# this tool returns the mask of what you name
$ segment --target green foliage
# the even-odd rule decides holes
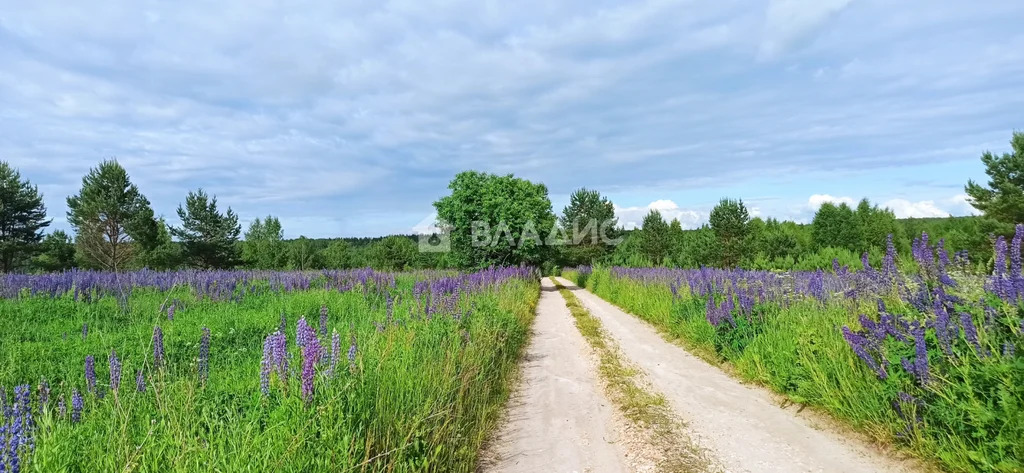
[[[245,233],[242,245],[242,257],[247,267],[259,269],[278,269],[283,267],[285,260],[289,255],[284,252],[283,230],[279,218],[268,215],[264,220],[254,219]]]
[[[40,245],[40,253],[32,260],[32,267],[38,271],[43,272],[54,272],[61,271],[73,268],[75,264],[75,247],[72,238],[61,230],[57,230],[45,236]]]
[[[371,246],[368,251],[368,258],[372,267],[383,270],[402,270],[410,268],[416,263],[418,254],[418,248],[415,242],[411,239],[405,236],[396,236],[387,237]]]
[[[716,265],[721,260],[719,241],[714,232],[707,224],[695,230],[680,230],[675,237],[672,258],[672,266],[691,268]]]
[[[672,245],[670,228],[663,218],[660,212],[652,209],[643,219],[642,226],[638,233],[640,251],[645,259],[651,262],[655,265],[661,265],[665,260],[668,255]]]
[[[861,238],[863,245],[855,251],[862,252],[867,251],[873,248],[885,248],[886,242],[889,235],[893,235],[895,240],[901,241],[906,238],[897,222],[895,216],[891,210],[886,208],[880,208],[876,205],[872,206],[865,197],[859,203],[855,212],[857,222],[862,233]]]
[[[642,235],[640,230],[633,230],[626,233],[623,240],[615,249],[609,258],[609,263],[616,266],[639,267],[651,266],[652,262],[645,257],[641,246]]]
[[[181,268],[186,264],[182,252],[181,245],[173,241],[170,234],[170,229],[162,217],[156,220],[156,227],[157,231],[153,246],[142,252],[139,258],[141,266],[156,270],[169,270]]]
[[[341,240],[335,240],[330,243],[323,252],[322,259],[325,267],[332,269],[345,269],[357,267],[360,263],[356,250],[347,241]]]
[[[117,271],[128,269],[141,249],[152,248],[158,235],[158,229],[150,203],[130,180],[125,169],[115,160],[105,160],[83,177],[82,186],[78,194],[67,198],[68,222],[76,232],[76,255],[85,266],[106,270]]]
[[[615,216],[613,203],[597,191],[581,188],[571,194],[569,205],[565,207],[559,223],[572,239],[572,243],[562,247],[561,264],[568,266],[574,266],[591,263],[602,258],[613,249],[606,241],[616,237],[617,218]]]
[[[986,188],[970,179],[965,187],[970,203],[988,217],[1007,223],[1024,223],[1024,132],[1014,132],[1011,139],[1012,153],[1005,153],[1000,156],[987,151],[982,155],[981,160],[989,177],[989,181]]]
[[[360,290],[251,291],[240,301],[211,301],[180,286],[168,292],[136,290],[128,297],[125,312],[113,296],[86,303],[71,296],[0,299],[0,386],[33,385],[45,379],[51,388],[50,406],[45,413],[35,411],[35,448],[23,455],[22,472],[186,472],[209,471],[238,472],[475,472],[479,452],[507,400],[529,329],[539,291],[536,282],[515,281],[461,298],[459,310],[473,309],[468,317],[424,317],[412,296],[413,276],[397,275],[394,313],[402,323],[387,323],[384,295]],[[339,332],[343,346],[337,376],[327,376],[328,363],[316,368],[315,399],[308,407],[300,398],[298,376],[283,380],[273,375],[268,396],[260,395],[260,366],[264,337],[275,330],[285,313],[291,361],[302,359],[293,343],[298,316],[315,322],[322,306],[329,310],[328,330]],[[199,383],[195,370],[202,328],[211,330],[208,383]],[[59,415],[55,406],[60,398],[69,407],[72,388],[84,393],[84,408],[79,424]],[[99,389],[107,394],[102,398],[86,391],[82,363],[89,354],[95,357]],[[152,336],[155,323],[163,329],[167,364],[162,370],[154,370]],[[123,363],[122,386],[116,395],[110,390],[107,357],[114,349]],[[178,300],[178,316],[168,322],[161,307],[171,300]],[[148,390],[136,393],[134,375],[142,368]],[[350,366],[346,354],[351,339],[357,340],[356,359]],[[322,336],[321,345],[330,348],[330,339]],[[88,325],[88,336],[81,337],[83,323]],[[381,332],[373,323],[385,323]]]
[[[734,200],[726,198],[721,200],[711,211],[709,217],[709,223],[711,228],[718,240],[720,251],[720,262],[723,267],[735,267],[740,261],[744,252],[744,246],[748,232],[749,214],[742,200]]]
[[[33,254],[38,251],[38,244],[43,239],[42,230],[51,223],[46,218],[45,207],[37,187],[30,184],[28,180],[22,180],[20,172],[4,161],[0,161],[0,272],[11,272],[25,267]]]
[[[179,205],[177,213],[182,223],[182,227],[172,227],[170,233],[179,239],[183,245],[184,255],[192,266],[207,269],[218,269],[231,268],[239,263],[238,239],[240,232],[237,215],[229,208],[223,215],[217,208],[217,200],[215,196],[211,198],[200,188],[199,190],[188,193],[184,206]]]
[[[865,246],[864,233],[862,225],[854,211],[846,203],[836,204],[829,202],[825,202],[819,208],[812,221],[812,237],[815,248],[826,248],[830,247],[843,248],[853,251],[858,251]]]
[[[323,267],[323,261],[321,253],[316,250],[311,240],[301,235],[297,240],[290,242],[288,246],[288,254],[287,258],[288,264],[288,269],[295,270],[308,270],[319,269]]]
[[[555,227],[556,219],[553,213],[546,186],[508,175],[503,176],[473,171],[458,173],[448,186],[452,193],[434,203],[438,216],[449,232],[452,250],[461,267],[485,267],[493,265],[541,264],[550,254],[550,248],[543,244]]]

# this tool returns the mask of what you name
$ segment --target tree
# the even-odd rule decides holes
[[[989,177],[988,187],[983,187],[970,179],[965,187],[969,203],[989,217],[1001,221],[1014,224],[1024,222],[1024,132],[1013,132],[1011,140],[1012,153],[1004,153],[1000,157],[988,151],[983,153],[981,159],[986,168],[986,173]]]
[[[130,180],[125,169],[115,160],[105,160],[83,177],[80,193],[67,198],[68,212],[68,221],[76,233],[77,256],[87,265],[110,271],[124,270],[139,251],[156,240],[157,230],[150,203]]]
[[[868,199],[864,198],[859,203],[855,212],[861,234],[862,247],[858,248],[850,248],[860,253],[876,248],[884,250],[889,234],[893,235],[895,239],[901,239],[903,235],[893,212],[887,208],[880,208],[876,205],[872,206]]]
[[[62,271],[73,268],[75,263],[75,247],[71,237],[61,230],[57,230],[45,236],[40,245],[40,253],[33,259],[32,266],[37,270],[43,272],[55,272]]]
[[[514,265],[522,263],[538,265],[548,256],[550,250],[544,243],[555,227],[556,219],[552,210],[546,186],[508,175],[502,176],[472,171],[459,173],[449,184],[450,194],[434,203],[439,218],[449,234],[452,249],[461,267],[485,267],[491,265]]]
[[[642,254],[655,265],[659,265],[663,263],[669,252],[672,246],[670,228],[663,218],[660,212],[656,210],[651,210],[643,219],[642,227],[639,233],[639,244]]]
[[[372,267],[379,270],[395,271],[402,270],[412,267],[417,258],[418,251],[416,244],[410,238],[403,236],[389,236],[371,245],[369,249],[369,259]]]
[[[322,268],[322,262],[320,258],[320,253],[316,251],[310,239],[304,236],[300,236],[297,240],[290,242],[288,252],[288,265],[289,269],[303,271]]]
[[[281,267],[285,256],[282,226],[278,218],[269,215],[262,221],[258,218],[251,223],[245,234],[245,240],[242,246],[242,258],[249,267],[261,269],[275,269]]]
[[[146,250],[141,254],[140,261],[144,267],[156,270],[170,270],[180,268],[184,262],[180,245],[172,241],[169,228],[163,218],[155,220],[157,232],[150,249]]]
[[[42,238],[42,229],[48,226],[51,221],[46,219],[45,207],[37,187],[22,179],[20,173],[6,162],[0,160],[0,272],[8,272],[16,270],[24,266],[38,249],[38,245]]]
[[[838,205],[830,202],[825,202],[819,208],[812,221],[812,239],[816,249],[833,248],[843,248],[858,253],[864,249],[864,232],[862,223],[853,210],[845,202]]]
[[[563,263],[568,266],[587,264],[607,254],[612,248],[611,242],[616,236],[617,219],[614,212],[614,205],[597,191],[580,188],[571,195],[569,205],[565,207],[559,221],[562,228],[567,232],[571,240],[562,253]]]
[[[182,227],[172,227],[170,233],[181,241],[186,259],[193,265],[205,269],[214,269],[231,268],[238,264],[239,260],[238,238],[241,230],[237,216],[229,206],[224,215],[218,211],[216,196],[210,197],[201,189],[188,193],[184,206],[179,205],[177,213],[182,223]]]
[[[358,266],[358,256],[349,243],[343,240],[333,240],[322,253],[322,257],[325,267],[333,269],[344,269],[353,268]]]
[[[749,214],[742,200],[735,200],[724,198],[711,211],[709,217],[709,224],[718,241],[721,252],[720,261],[723,267],[734,267],[739,263],[743,255],[748,232]]]

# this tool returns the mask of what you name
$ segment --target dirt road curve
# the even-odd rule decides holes
[[[532,337],[523,366],[522,378],[498,433],[484,453],[481,470],[488,472],[557,473],[585,472],[610,473],[627,471],[622,448],[617,442],[614,407],[604,396],[589,347],[575,326],[563,298],[546,278],[542,283],[542,293],[538,304]]]
[[[904,472],[917,471],[913,465],[883,456],[862,443],[812,426],[811,416],[797,415],[793,409],[783,409],[765,392],[757,388],[745,386],[717,369],[665,340],[650,326],[587,291],[578,289],[567,280],[559,278],[560,283],[572,289],[592,315],[598,318],[612,338],[616,340],[626,357],[645,371],[653,387],[667,396],[672,407],[688,425],[688,429],[695,440],[704,447],[730,472]]]

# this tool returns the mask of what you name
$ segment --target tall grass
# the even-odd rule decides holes
[[[708,299],[713,298],[711,307],[721,306],[724,299],[733,297],[719,288],[707,294],[699,294],[685,284],[672,283],[676,275],[661,279],[617,274],[610,268],[563,270],[563,276],[657,327],[668,338],[677,340],[707,360],[729,364],[738,376],[770,387],[795,401],[817,406],[877,439],[896,444],[951,471],[1024,472],[1024,358],[1013,349],[1024,340],[1024,327],[1017,304],[1003,303],[991,295],[979,305],[980,289],[938,301],[950,304],[965,322],[961,331],[956,321],[950,327],[935,321],[936,314],[916,307],[894,292],[880,295],[887,312],[880,312],[876,298],[838,294],[823,301],[794,291],[760,300],[749,311],[733,310],[734,322],[713,324]],[[915,358],[914,341],[902,327],[927,326],[926,338],[922,339],[930,372],[925,380],[915,378],[914,370],[902,367],[908,361],[912,369]],[[853,348],[860,338],[844,339],[844,326],[855,335],[875,325],[891,327],[868,346],[865,356],[881,366],[879,374]],[[763,275],[739,272],[725,273],[725,287],[742,288]],[[937,327],[947,327],[951,336],[947,354]],[[980,332],[973,343],[969,326]],[[965,292],[970,284],[957,286]],[[979,313],[984,306],[989,315]]]
[[[110,296],[91,302],[76,301],[70,294],[56,297],[34,296],[0,300],[0,386],[33,385],[34,443],[21,449],[21,470],[42,472],[349,471],[473,471],[480,448],[508,394],[510,379],[527,336],[539,290],[536,282],[514,277],[489,288],[460,295],[451,312],[425,313],[414,293],[412,276],[399,276],[397,284],[386,296],[372,291],[320,289],[255,292],[229,302],[197,297],[190,288],[178,286],[168,291],[135,288],[125,304]],[[303,315],[315,329],[322,307],[328,311],[328,333],[337,331],[343,344],[337,371],[329,376],[326,361],[317,365],[313,401],[300,397],[302,353],[294,347],[296,322]],[[291,373],[272,380],[268,396],[261,393],[260,382],[264,337],[280,328],[283,313],[291,356]],[[198,378],[199,345],[203,326],[211,332],[208,381]],[[113,349],[123,363],[124,379],[118,391],[111,390],[106,360]],[[155,325],[162,328],[167,362],[163,368],[154,367],[152,337]],[[88,392],[82,363],[88,354],[96,357],[97,392]],[[84,393],[84,405],[79,423],[70,419],[72,389]],[[145,392],[136,391],[135,372],[142,369],[145,377]],[[51,390],[44,408],[38,394],[43,380]],[[168,319],[165,307],[174,299],[179,301],[172,321]],[[320,341],[330,351],[330,336]]]

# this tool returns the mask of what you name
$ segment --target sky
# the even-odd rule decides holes
[[[754,215],[808,221],[820,202],[870,199],[904,217],[966,215],[973,212],[962,191],[967,179],[986,181],[980,154],[1008,152],[1011,133],[1024,127],[1024,1],[743,0],[534,1],[442,0],[361,1],[261,0],[178,1],[124,0],[89,2],[0,0],[0,156],[41,189],[54,229],[67,229],[65,197],[79,191],[82,176],[103,159],[117,158],[159,214],[176,224],[175,210],[188,191],[201,187],[238,213],[243,224],[268,213],[280,217],[287,237],[372,236],[408,232],[432,216],[432,202],[444,195],[454,174],[470,169],[518,176],[546,184],[557,213],[576,187],[595,188],[614,200],[621,225],[634,226],[652,207],[692,228],[701,224],[720,197],[742,198]]]

